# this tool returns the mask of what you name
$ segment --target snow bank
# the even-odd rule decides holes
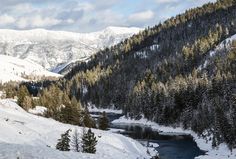
[[[136,159],[151,158],[146,152],[146,148],[137,141],[119,134],[115,134],[111,132],[94,129],[92,130],[96,135],[98,139],[97,152],[98,153],[94,154],[76,153],[72,151],[68,152],[61,152],[55,149],[57,141],[62,133],[69,129],[75,130],[77,128],[79,133],[82,133],[82,128],[71,125],[58,122],[52,119],[45,118],[28,113],[20,107],[12,100],[6,99],[0,101],[0,159],[15,159],[18,157],[21,159],[70,159],[86,158],[95,159]]]
[[[198,136],[197,134],[190,130],[184,130],[183,128],[177,127],[176,128],[170,127],[162,126],[154,122],[148,121],[147,119],[143,118],[139,120],[135,120],[128,118],[128,119],[124,116],[119,119],[113,121],[112,123],[115,124],[137,124],[151,127],[153,129],[163,133],[174,134],[174,135],[179,134],[188,134],[192,135],[199,148],[202,150],[207,151],[206,155],[202,156],[196,157],[196,159],[235,159],[236,157],[236,149],[234,149],[231,153],[230,151],[225,144],[221,144],[217,149],[213,149],[210,142],[207,143],[206,140]]]
[[[105,111],[107,113],[121,114],[124,112],[121,110],[115,109],[114,106],[110,107],[114,109],[108,109],[98,108],[94,105],[93,105],[90,103],[88,107],[89,112],[104,112]]]
[[[48,109],[42,106],[36,106],[35,108],[31,109],[29,109],[29,112],[36,115],[43,115],[47,110]]]

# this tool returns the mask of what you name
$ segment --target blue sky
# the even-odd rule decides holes
[[[183,12],[187,9],[194,7],[203,5],[205,3],[217,1],[215,0],[0,0],[1,4],[0,13],[0,28],[7,29],[13,29],[24,30],[38,28],[43,28],[51,30],[61,30],[79,32],[90,32],[100,30],[106,27],[111,26],[140,27],[152,26],[170,17]]]

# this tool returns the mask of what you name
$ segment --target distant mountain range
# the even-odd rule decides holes
[[[1,29],[0,32],[0,54],[12,56],[17,58],[30,60],[42,66],[46,69],[51,70],[55,72],[60,72],[64,68],[68,66],[71,62],[75,62],[78,60],[85,60],[98,51],[103,48],[108,47],[114,45],[131,36],[137,33],[142,29],[138,28],[112,27],[109,27],[101,31],[90,33],[77,33],[61,31],[50,31],[42,29],[37,29],[25,31],[21,31]]]

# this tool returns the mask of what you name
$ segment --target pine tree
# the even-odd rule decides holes
[[[22,108],[26,109],[24,110],[30,110],[28,109],[32,108],[33,103],[32,102],[32,98],[28,96],[25,96],[22,103]]]
[[[94,134],[91,130],[92,129],[88,129],[87,133],[84,133],[82,139],[82,146],[83,152],[88,153],[94,153],[96,152],[96,148],[97,140]]]
[[[96,128],[96,126],[95,122],[90,115],[88,109],[86,108],[84,112],[83,121],[84,126],[90,128]]]
[[[99,129],[104,130],[106,130],[108,128],[109,124],[109,118],[108,120],[105,110],[102,114],[102,115],[99,120]]]
[[[62,134],[60,139],[58,139],[58,144],[57,142],[56,149],[57,149],[61,151],[70,151],[70,137],[69,132],[72,130],[70,129],[68,130],[64,133]]]
[[[22,107],[23,107],[23,103],[26,96],[29,96],[29,93],[27,87],[23,85],[22,87],[21,85],[18,91],[17,97],[18,97],[17,103]]]

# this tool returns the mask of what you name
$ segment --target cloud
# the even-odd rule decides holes
[[[0,25],[3,26],[14,23],[15,22],[15,18],[6,14],[2,15],[0,15]]]
[[[131,14],[128,18],[128,21],[132,23],[143,23],[147,21],[152,19],[154,16],[155,15],[153,11],[149,10],[145,11],[144,11]]]
[[[94,2],[92,3],[97,10],[103,10],[108,9],[116,5],[122,1],[123,0],[94,0]]]
[[[32,5],[28,3],[24,3],[20,4],[12,5],[6,8],[6,12],[8,12],[12,14],[14,14],[21,13],[19,14],[31,13],[34,9]]]
[[[69,11],[64,11],[58,14],[60,15],[56,16],[61,19],[71,19],[76,20],[82,17],[83,17],[84,14],[84,10],[67,10]]]
[[[177,0],[156,0],[156,3],[160,4],[169,3],[174,3],[179,1]]]
[[[59,24],[60,22],[61,24],[61,20],[49,17],[42,17],[39,15],[35,15],[37,16],[27,17],[23,17],[18,20],[16,24],[17,24],[17,27],[21,29],[31,28],[44,27],[48,27]]]
[[[19,29],[25,29],[42,28],[56,30],[64,30],[80,32],[90,32],[99,30],[109,26],[128,26],[145,27],[154,25],[170,17],[180,13],[189,8],[199,6],[205,3],[217,0],[128,0],[87,0],[13,0],[1,0],[0,17],[0,28]]]

